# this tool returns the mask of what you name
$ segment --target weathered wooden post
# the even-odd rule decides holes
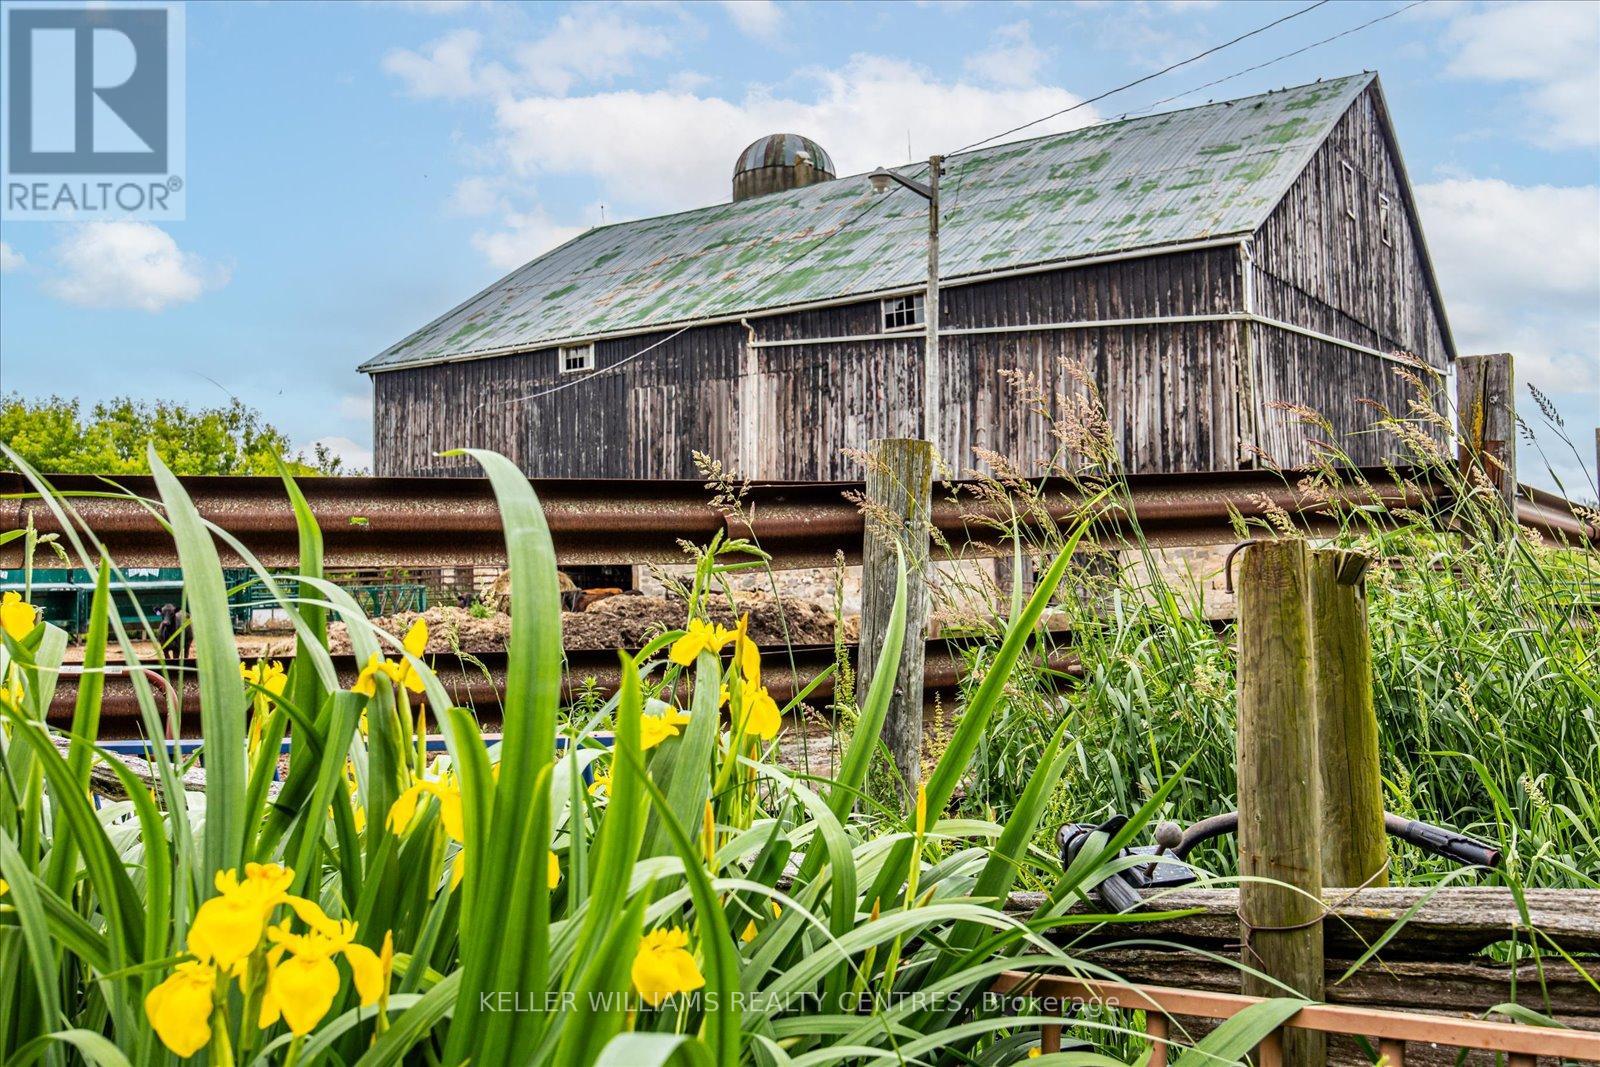
[[[1310,607],[1321,798],[1321,873],[1323,887],[1387,886],[1387,840],[1384,826],[1377,723],[1373,695],[1372,661],[1364,578],[1370,559],[1361,553],[1324,548],[1310,552]]]
[[[1245,548],[1239,563],[1237,781],[1239,810],[1240,900],[1242,962],[1317,1002],[1323,998],[1324,984],[1318,755],[1311,648],[1308,548],[1302,540],[1293,539],[1254,543]],[[1326,1036],[1306,1030],[1284,1031],[1284,1063],[1293,1067],[1308,1067],[1325,1063]],[[1241,976],[1242,993],[1263,996],[1282,996],[1282,989],[1247,972]]]
[[[1503,499],[1514,526],[1517,487],[1514,364],[1510,353],[1463,356],[1457,359],[1457,410],[1460,465],[1464,474],[1475,468],[1480,470]]]
[[[871,441],[866,479],[866,529],[863,550],[862,603],[857,692],[863,697],[868,693],[895,599],[897,566],[894,543],[901,545],[907,565],[907,594],[904,641],[893,695],[887,713],[883,736],[907,791],[905,799],[914,796],[920,776],[923,712],[923,685],[928,603],[929,522],[933,473],[933,446],[926,440],[896,438]]]

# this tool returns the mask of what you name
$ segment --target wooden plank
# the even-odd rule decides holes
[[[928,535],[933,473],[933,448],[927,440],[892,438],[872,441],[866,475],[866,531],[864,536],[860,652],[857,668],[859,700],[868,694],[896,597],[898,546],[905,560],[907,574],[904,641],[883,734],[899,775],[908,806],[921,778],[924,661],[928,606]]]
[[[1308,603],[1308,548],[1299,538],[1255,543],[1245,547],[1239,565],[1239,594],[1237,767],[1239,872],[1247,880],[1240,890],[1239,927],[1244,956],[1252,971],[1241,974],[1240,989],[1246,995],[1277,996],[1285,985],[1311,1000],[1323,999],[1323,951],[1322,910],[1315,900],[1321,889],[1317,746]],[[1292,1067],[1312,1067],[1326,1060],[1326,1039],[1313,1031],[1289,1031],[1284,1040],[1284,1062]]]
[[[1515,895],[1505,887],[1450,886],[1369,888],[1356,891],[1329,888],[1322,895],[1330,916],[1324,923],[1327,954],[1351,959],[1383,935],[1412,908],[1417,909],[1381,951],[1384,961],[1462,958],[1493,944],[1516,939],[1525,945],[1530,939]],[[1069,933],[1076,943],[1137,938],[1177,942],[1214,951],[1237,940],[1238,889],[1186,888],[1162,891],[1143,891],[1147,910],[1195,912],[1182,918],[1129,926],[1103,927],[1093,933],[1070,927]],[[1523,889],[1529,923],[1568,953],[1600,953],[1600,890]],[[1018,915],[1032,914],[1046,902],[1043,893],[1012,893],[1006,911]]]
[[[1515,1001],[1581,1029],[1600,1031],[1600,999],[1582,975],[1556,956],[1545,959],[1543,967],[1530,961],[1513,966],[1485,961],[1401,961],[1371,962],[1341,982],[1352,960],[1331,957],[1325,961],[1326,1001],[1330,1003],[1444,1013],[1481,1015],[1496,1005]],[[1148,982],[1219,992],[1234,992],[1238,987],[1237,954],[1209,956],[1183,950],[1109,944],[1075,951],[1074,956],[1130,982]]]
[[[1364,575],[1370,559],[1357,553],[1334,549],[1313,550],[1309,558],[1316,729],[1320,778],[1321,880],[1325,887],[1387,886],[1388,850],[1384,814]]]
[[[1459,357],[1457,364],[1457,416],[1459,423],[1459,461],[1463,471],[1483,479],[1503,500],[1509,514],[1514,515],[1517,488],[1516,465],[1516,431],[1513,357],[1508,353]]]

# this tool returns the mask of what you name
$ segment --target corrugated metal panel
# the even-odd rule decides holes
[[[361,366],[367,372],[484,353],[547,346],[565,339],[753,312],[916,284],[924,278],[926,209],[923,200],[902,190],[877,196],[863,178],[843,178],[809,187],[667,216],[597,228],[536,259]],[[1251,231],[1262,223],[1327,133],[1373,76],[1361,75],[1223,103],[1107,124],[954,156],[945,164],[940,276],[950,278]]]

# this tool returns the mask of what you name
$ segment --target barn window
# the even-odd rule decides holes
[[[924,297],[919,294],[890,298],[882,300],[883,327],[886,331],[904,329],[924,325]]]
[[[1356,205],[1357,190],[1356,171],[1350,163],[1341,161],[1344,208],[1345,214],[1352,220],[1357,220]]]
[[[559,367],[561,373],[571,373],[592,370],[595,366],[595,356],[593,344],[574,346],[564,346],[559,349]]]
[[[1393,247],[1391,204],[1387,196],[1379,195],[1379,221],[1381,240],[1385,246]]]

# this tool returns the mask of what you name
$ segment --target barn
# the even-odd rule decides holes
[[[1054,393],[1076,391],[1068,362],[1092,375],[1129,472],[1219,470],[1306,460],[1305,432],[1284,404],[1306,405],[1324,414],[1356,461],[1381,463],[1391,445],[1369,433],[1372,400],[1402,409],[1409,388],[1395,372],[1410,357],[1445,371],[1455,352],[1381,86],[1371,73],[954,154],[945,161],[942,180],[938,445],[954,472],[975,467],[975,449],[1037,463],[1055,448],[1044,421],[1025,409],[1003,372],[1028,373]],[[817,480],[860,477],[848,453],[877,437],[918,435],[922,378],[927,206],[904,190],[877,194],[864,176],[839,177],[822,147],[795,135],[774,135],[737,158],[732,203],[592,229],[535,259],[361,365],[375,385],[375,472],[383,476],[473,473],[471,462],[436,455],[448,447],[488,447],[509,455],[532,477],[694,478],[696,450],[749,478]],[[926,162],[900,172],[925,177]]]

